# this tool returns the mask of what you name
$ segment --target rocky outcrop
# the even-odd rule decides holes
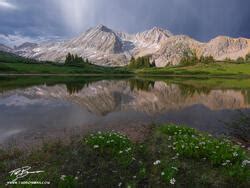
[[[225,58],[236,59],[239,57],[245,57],[246,54],[250,52],[250,41],[249,39],[241,38],[236,38],[238,39],[223,36],[219,36],[214,39],[213,39],[203,46],[202,51],[202,52],[204,56],[212,55],[215,59],[220,60],[224,60]]]
[[[184,52],[190,50],[194,51],[198,53],[198,52],[202,45],[203,44],[187,36],[181,35],[177,36],[174,36],[165,41],[162,45],[159,51],[153,55],[154,60],[155,59],[157,67],[163,67],[167,65],[177,65],[180,61],[183,56]]]

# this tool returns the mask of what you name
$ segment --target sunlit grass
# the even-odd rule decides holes
[[[203,77],[210,76],[238,76],[240,77],[245,76],[249,76],[250,68],[250,63],[239,64],[233,63],[215,63],[213,64],[199,64],[191,66],[179,66],[159,68],[154,68],[142,69],[137,71],[138,74],[150,74],[171,75],[189,75],[194,77],[197,76],[205,76]]]

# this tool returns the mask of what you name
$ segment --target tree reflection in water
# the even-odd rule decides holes
[[[130,87],[131,91],[134,91],[136,88],[136,90],[149,91],[149,90],[154,88],[155,82],[155,81],[148,80],[134,79],[130,79],[129,82]]]

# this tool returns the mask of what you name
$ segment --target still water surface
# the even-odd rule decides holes
[[[150,124],[171,123],[184,124],[216,135],[229,134],[228,123],[238,119],[241,113],[249,114],[250,110],[249,97],[250,91],[247,87],[235,88],[241,81],[235,81],[234,86],[223,87],[220,80],[220,86],[209,87],[204,84],[185,84],[181,81],[177,82],[165,79],[149,80],[132,78],[120,79],[108,79],[102,78],[89,81],[85,78],[77,78],[77,80],[67,81],[62,80],[51,82],[51,80],[41,78],[38,82],[25,84],[19,77],[15,82],[15,77],[10,80],[5,78],[0,81],[0,145],[7,146],[13,145],[22,146],[26,146],[36,143],[43,142],[49,139],[61,138],[66,139],[75,135],[80,135],[90,132],[100,130],[114,130],[121,131],[132,137],[141,138]]]

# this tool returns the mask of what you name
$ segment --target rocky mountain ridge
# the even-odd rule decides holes
[[[1,44],[0,45],[0,51],[7,52],[12,52],[13,50],[13,49],[5,45]]]
[[[127,64],[132,56],[136,57],[143,56],[150,56],[152,60],[155,60],[157,67],[163,67],[167,65],[175,65],[179,63],[185,51],[190,50],[196,52],[198,56],[205,55],[203,56],[208,56],[212,55],[216,60],[222,60],[226,58],[236,59],[239,57],[243,57],[250,52],[250,40],[245,38],[236,38],[238,39],[223,36],[219,36],[206,43],[203,43],[184,35],[173,35],[170,31],[155,27],[147,31],[135,34],[129,34],[122,32],[117,32],[103,25],[99,25],[88,30],[79,36],[69,40],[58,42],[53,42],[38,44],[30,43],[26,43],[12,50],[16,54],[30,58],[34,58],[40,60],[46,60],[63,62],[68,52],[87,58],[91,61],[99,65],[108,66],[123,66]]]

